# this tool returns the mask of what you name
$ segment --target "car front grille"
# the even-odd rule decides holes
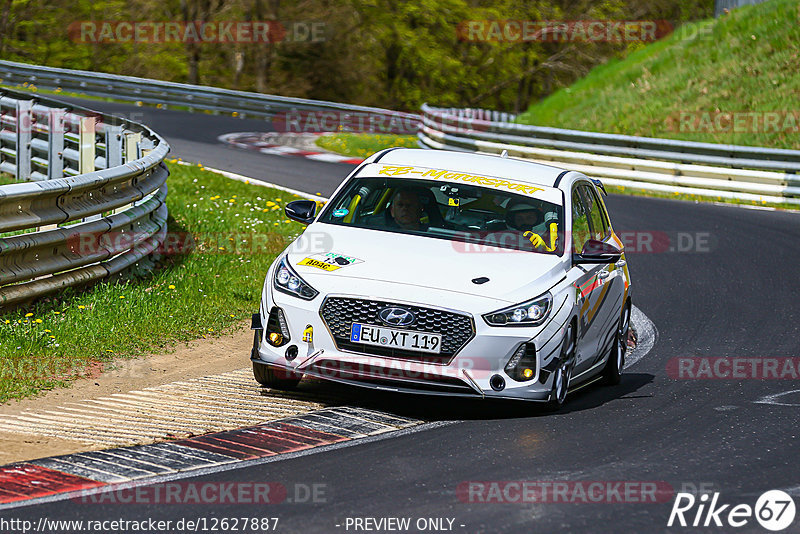
[[[449,363],[462,347],[471,340],[475,332],[473,320],[469,315],[436,308],[381,301],[344,297],[327,297],[321,306],[320,315],[333,336],[338,349],[361,353],[430,363],[445,364]],[[442,335],[441,353],[437,354],[362,344],[350,341],[351,326],[354,322],[375,325],[383,325],[377,314],[386,307],[400,307],[411,311],[417,319],[413,324],[401,329],[422,332],[437,333]]]

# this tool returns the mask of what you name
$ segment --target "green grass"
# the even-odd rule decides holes
[[[44,299],[26,309],[20,309],[0,316],[0,402],[33,395],[43,390],[66,385],[73,379],[94,371],[103,363],[160,351],[173,344],[219,334],[243,323],[258,308],[260,292],[268,266],[289,240],[302,231],[302,225],[286,220],[282,209],[285,203],[298,197],[284,192],[234,181],[194,166],[170,165],[168,206],[170,215],[169,232],[177,236],[192,235],[198,246],[190,254],[165,256],[159,269],[150,276],[121,283],[103,283],[86,290],[68,290],[55,297]]]
[[[587,77],[533,105],[517,119],[521,123],[604,132],[709,142],[798,149],[800,145],[800,128],[794,131],[782,131],[715,132],[705,128],[681,131],[680,112],[793,112],[800,120],[800,74],[800,7],[797,0],[771,0],[765,3],[734,10],[726,16],[685,26],[664,40],[640,49],[622,60],[611,62],[592,70]]]
[[[378,151],[387,148],[397,147],[418,148],[417,137],[411,136],[384,134],[360,134],[346,133],[320,136],[315,143],[324,149],[344,155],[353,157],[366,158]]]

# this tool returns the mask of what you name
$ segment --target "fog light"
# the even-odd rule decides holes
[[[267,320],[266,331],[266,339],[273,347],[279,347],[288,343],[291,339],[283,312],[279,307],[276,306],[271,309]]]
[[[298,348],[296,345],[292,345],[287,348],[285,355],[285,357],[287,361],[291,361],[295,359],[297,357],[298,353]]]
[[[518,348],[505,366],[505,370],[508,375],[516,381],[521,382],[527,381],[533,379],[536,373],[537,361],[535,347],[533,343],[522,343]]]
[[[522,375],[525,379],[529,379],[533,377],[534,371],[528,368],[527,368],[523,370]]]

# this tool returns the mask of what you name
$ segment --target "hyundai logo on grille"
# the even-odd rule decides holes
[[[416,320],[416,318],[413,313],[405,309],[397,307],[389,307],[381,310],[378,315],[380,319],[384,324],[392,326],[405,326],[413,324]]]

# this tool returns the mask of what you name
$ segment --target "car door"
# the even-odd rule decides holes
[[[599,330],[594,320],[601,293],[598,273],[603,269],[604,265],[574,265],[571,269],[569,278],[577,290],[578,324],[576,344],[576,361],[573,376],[577,376],[588,368],[595,359],[599,338]],[[589,204],[586,200],[583,188],[584,182],[577,182],[572,188],[572,253],[581,253],[587,241],[593,237],[593,231],[590,220]]]
[[[592,301],[586,311],[586,320],[590,324],[589,328],[597,342],[594,348],[595,358],[588,358],[588,367],[601,360],[616,330],[618,319],[621,313],[622,300],[624,291],[624,276],[614,263],[597,266],[595,286],[593,290],[598,295],[592,295]],[[579,186],[580,196],[587,210],[589,226],[591,230],[592,238],[619,247],[618,241],[613,234],[604,204],[600,195],[593,185],[586,183]]]

